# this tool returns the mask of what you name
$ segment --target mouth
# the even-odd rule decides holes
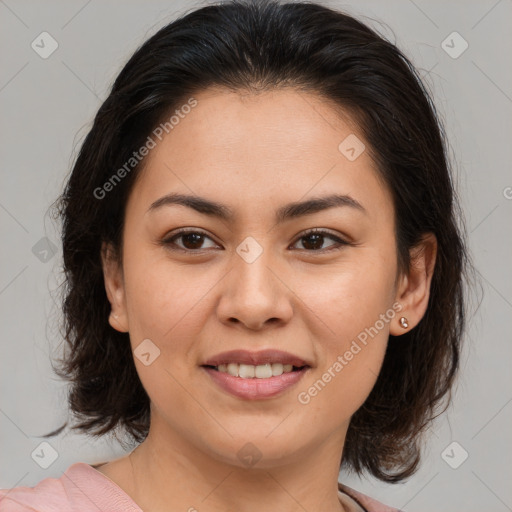
[[[285,390],[289,390],[294,386],[311,370],[313,363],[291,353],[275,349],[261,350],[257,352],[240,349],[221,353],[206,360],[200,366],[209,378],[209,382],[217,389],[236,397],[248,400],[259,400],[272,398],[282,394]]]
[[[299,366],[276,364],[266,364],[257,366],[231,363],[218,365],[201,365],[203,369],[216,389],[240,399],[247,400],[262,400],[274,398],[295,386],[311,369],[310,365]]]

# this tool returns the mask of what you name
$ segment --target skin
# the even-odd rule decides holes
[[[351,162],[337,148],[350,133],[365,141],[351,117],[338,115],[332,104],[317,95],[288,88],[255,94],[212,88],[194,96],[199,104],[152,149],[127,203],[121,266],[105,244],[102,253],[106,290],[112,309],[110,325],[121,332],[129,332],[133,350],[147,338],[159,348],[161,354],[147,367],[135,356],[136,370],[151,400],[151,424],[148,438],[128,455],[97,468],[117,484],[146,512],[177,510],[206,512],[279,510],[283,512],[352,510],[351,505],[340,503],[337,486],[340,461],[350,418],[369,395],[381,367],[389,334],[398,336],[415,327],[426,311],[436,252],[436,238],[431,234],[411,255],[414,263],[408,275],[398,275],[394,231],[394,210],[390,192],[378,176],[367,150]],[[288,351],[310,361],[312,367],[297,385],[272,399],[251,401],[237,398],[219,389],[200,366],[213,355],[239,347],[254,351],[271,348]],[[299,402],[296,395],[312,386],[361,333],[398,302],[402,308],[307,405]],[[366,213],[347,206],[332,208],[276,224],[273,212],[282,205],[334,193],[348,194],[364,206]],[[152,202],[171,192],[197,195],[226,204],[236,213],[232,221],[221,220],[175,204],[147,213]],[[173,251],[160,243],[184,226],[208,233],[199,243],[189,237],[174,239],[174,243],[190,252]],[[235,249],[249,236],[256,240],[264,251],[252,264],[241,258]],[[248,441],[258,448],[262,459],[249,468],[236,454]],[[309,228],[323,228],[354,245],[339,245],[328,235],[317,241],[301,234]],[[401,316],[408,318],[407,330],[398,324]]]

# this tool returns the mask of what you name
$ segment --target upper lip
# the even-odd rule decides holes
[[[235,363],[252,365],[256,366],[271,363],[291,364],[296,367],[311,366],[307,361],[293,354],[283,351],[272,349],[263,350],[256,352],[240,349],[223,352],[212,357],[203,363],[203,366],[217,366],[221,364]]]

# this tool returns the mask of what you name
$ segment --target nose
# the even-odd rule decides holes
[[[233,267],[226,277],[222,281],[223,285],[222,295],[217,312],[220,320],[225,323],[239,323],[251,330],[260,330],[266,326],[280,326],[289,322],[293,314],[292,300],[293,294],[278,268],[275,260],[271,261],[270,250],[266,250],[254,261],[250,262],[246,261],[236,253],[233,258]]]

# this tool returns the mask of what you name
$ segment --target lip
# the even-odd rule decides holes
[[[201,365],[204,366],[217,366],[221,364],[235,363],[242,364],[247,364],[256,366],[271,363],[291,364],[297,367],[308,366],[312,367],[312,363],[305,360],[291,353],[274,349],[270,349],[253,352],[241,349],[242,350],[232,350],[218,354],[210,358]]]
[[[237,397],[250,400],[258,400],[271,398],[276,396],[296,385],[311,368],[307,367],[295,371],[284,373],[281,375],[263,379],[257,378],[245,378],[235,377],[227,373],[220,372],[213,368],[202,366],[202,368],[209,376],[215,384],[225,391]]]

